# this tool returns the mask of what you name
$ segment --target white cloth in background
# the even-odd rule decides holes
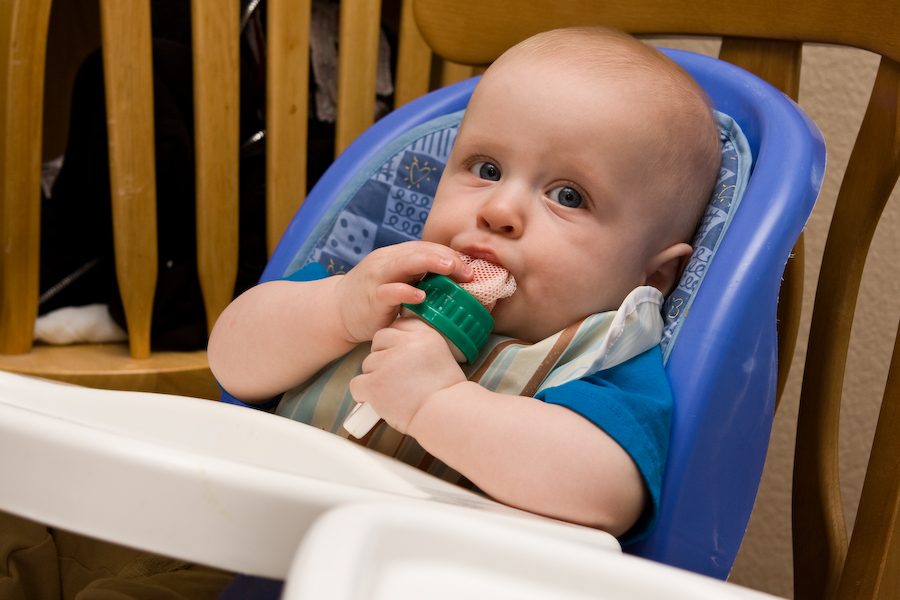
[[[127,333],[110,317],[107,304],[93,304],[85,306],[65,307],[50,312],[37,318],[35,324],[34,339],[48,344],[60,345],[83,343],[117,342],[127,340]]]

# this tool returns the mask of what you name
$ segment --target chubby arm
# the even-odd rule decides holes
[[[427,450],[466,476],[494,499],[527,511],[602,529],[618,536],[624,534],[639,518],[649,497],[639,470],[629,455],[603,430],[570,409],[531,398],[503,395],[488,391],[475,383],[465,382],[438,392],[421,409],[410,424],[410,433]]]
[[[274,281],[258,285],[244,292],[229,305],[218,319],[210,335],[208,354],[211,369],[220,385],[235,397],[248,402],[263,401],[301,383],[329,362],[353,348],[354,344],[342,330],[339,309],[331,299],[340,280],[339,276],[308,282]]]
[[[309,282],[273,281],[252,288],[233,301],[220,316],[211,332],[208,351],[210,366],[219,383],[234,396],[248,402],[262,401],[304,382],[323,367],[362,342],[371,340],[375,332],[392,324],[402,303],[416,304],[424,301],[424,293],[411,285],[427,272],[449,275],[462,282],[471,280],[471,270],[451,248],[427,242],[409,242],[373,251],[347,274]]]
[[[531,398],[497,394],[467,380],[438,333],[414,319],[398,319],[395,324],[375,335],[372,353],[363,364],[363,374],[352,380],[350,389],[355,399],[369,402],[391,426],[414,437],[428,451],[469,479],[497,501],[528,511],[602,529],[621,536],[637,521],[649,499],[643,479],[631,457],[606,432],[570,409]]]

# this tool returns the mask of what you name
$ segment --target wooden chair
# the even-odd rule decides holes
[[[151,311],[157,274],[157,257],[150,14],[150,0],[100,0],[108,127],[116,267],[129,330],[129,344],[82,344],[66,347],[32,346],[32,330],[37,311],[40,220],[41,125],[45,51],[51,0],[13,0],[0,7],[0,183],[0,334],[0,368],[96,387],[171,392],[215,398],[220,394],[208,368],[205,352],[152,352],[150,348]],[[238,251],[239,65],[239,5],[224,10],[220,1],[192,0],[192,22],[196,156],[196,184],[198,268],[209,329],[232,297],[237,270]],[[267,240],[270,253],[305,195],[310,0],[268,0],[267,63]],[[373,122],[381,0],[342,0],[340,18],[340,58],[336,147],[338,153]],[[426,59],[405,69],[404,76],[426,84],[401,90],[407,100],[428,91],[431,55],[420,53]]]
[[[869,245],[883,208],[900,174],[900,35],[900,5],[889,0],[864,2],[751,0],[738,6],[689,0],[658,2],[562,0],[551,4],[535,0],[511,3],[500,0],[456,0],[453,4],[436,0],[416,0],[415,13],[422,35],[439,56],[462,64],[487,65],[512,44],[542,30],[594,22],[642,35],[665,34],[723,36],[720,57],[761,76],[796,100],[803,42],[819,42],[865,49],[882,56],[869,105],[839,194],[819,277],[802,389],[793,485],[794,598],[896,598],[900,593],[900,556],[897,539],[900,498],[900,445],[896,432],[900,426],[900,365],[896,346],[852,539],[848,544],[838,478],[837,439],[843,374],[858,289]],[[790,262],[783,291],[779,391],[783,388],[793,351],[802,291],[802,243],[797,250],[801,259]]]

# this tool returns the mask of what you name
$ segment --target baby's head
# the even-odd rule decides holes
[[[593,313],[617,308],[626,295],[638,285],[653,285],[666,294],[672,289],[691,252],[688,242],[712,190],[719,169],[720,151],[718,132],[705,94],[692,78],[663,54],[622,33],[596,27],[550,31],[533,37],[510,49],[488,69],[472,96],[423,233],[423,239],[441,243],[466,254],[494,262],[508,269],[518,282],[518,291],[495,306],[496,332],[535,342]]]

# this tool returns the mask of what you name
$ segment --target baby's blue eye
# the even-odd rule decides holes
[[[569,186],[562,186],[552,189],[549,194],[549,197],[563,206],[573,208],[578,208],[582,206],[583,200],[581,193]]]
[[[497,181],[500,179],[501,175],[499,168],[495,165],[489,162],[484,161],[480,161],[473,164],[470,168],[470,172],[483,179],[493,181]]]

